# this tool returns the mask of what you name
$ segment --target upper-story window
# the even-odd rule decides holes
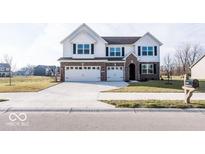
[[[122,56],[121,52],[121,48],[119,47],[110,47],[110,52],[109,56]]]
[[[90,44],[78,44],[77,47],[77,54],[89,54],[90,52]]]
[[[142,56],[153,56],[154,54],[153,55],[154,51],[154,48],[151,46],[143,46],[142,49]]]

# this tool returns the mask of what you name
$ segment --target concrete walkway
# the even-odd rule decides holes
[[[183,100],[185,96],[184,93],[100,93],[98,100],[145,100],[149,99],[164,100]],[[205,100],[205,93],[194,93],[192,99],[193,100]]]

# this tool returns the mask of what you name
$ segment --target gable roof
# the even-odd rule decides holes
[[[160,46],[164,44],[161,42],[149,32],[148,32],[142,36],[139,40],[148,35],[149,36],[154,40],[159,43]]]
[[[84,27],[88,29],[90,31],[98,38],[99,38],[106,43],[107,43],[104,39],[103,40],[101,36],[100,36],[93,30],[87,25],[84,23],[81,25],[68,36],[59,43],[63,43],[68,39],[78,34],[78,30],[79,31]]]
[[[9,68],[11,66],[7,63],[0,63],[0,67],[5,67]]]
[[[136,56],[134,57],[138,58],[134,52],[130,52],[122,59],[126,60],[128,56],[129,57],[131,55]]]
[[[160,44],[158,45],[164,45],[161,42],[150,33],[148,32],[144,35],[142,37],[138,36],[126,36],[122,37],[121,35],[121,37],[107,36],[101,36],[99,35],[87,25],[84,23],[81,25],[68,36],[64,39],[61,42],[61,44],[65,42],[66,40],[74,37],[80,33],[78,33],[82,28],[86,28],[89,31],[96,37],[100,39],[104,42],[110,44],[133,44],[144,37],[148,35],[154,40]]]
[[[102,37],[104,40],[108,42],[108,44],[133,44],[134,43],[142,37]]]
[[[200,61],[205,57],[205,55],[204,55],[196,61],[190,68],[192,68]]]

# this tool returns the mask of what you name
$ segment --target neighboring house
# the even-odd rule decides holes
[[[54,76],[57,68],[56,66],[49,66],[43,65],[39,65],[35,67],[34,66],[34,70],[33,75],[38,76]]]
[[[160,77],[160,46],[163,44],[151,34],[149,32],[144,35],[140,37],[136,36],[118,37],[104,37],[100,36],[85,24],[83,24],[79,27],[61,42],[63,45],[63,57],[59,58],[61,70],[61,80],[64,81],[113,81],[146,80],[158,80]]]
[[[196,62],[191,66],[191,78],[196,79],[205,79],[205,55],[203,56]]]
[[[31,70],[25,69],[27,68],[23,68],[13,73],[16,75],[23,76],[29,76],[33,75],[33,71]]]
[[[0,77],[9,77],[10,75],[10,65],[7,63],[0,63]]]

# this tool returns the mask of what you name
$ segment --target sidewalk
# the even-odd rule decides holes
[[[183,100],[185,96],[184,93],[100,93],[98,97],[98,100],[145,100],[149,99],[156,100]],[[194,93],[192,97],[192,100],[205,100],[205,93]]]

